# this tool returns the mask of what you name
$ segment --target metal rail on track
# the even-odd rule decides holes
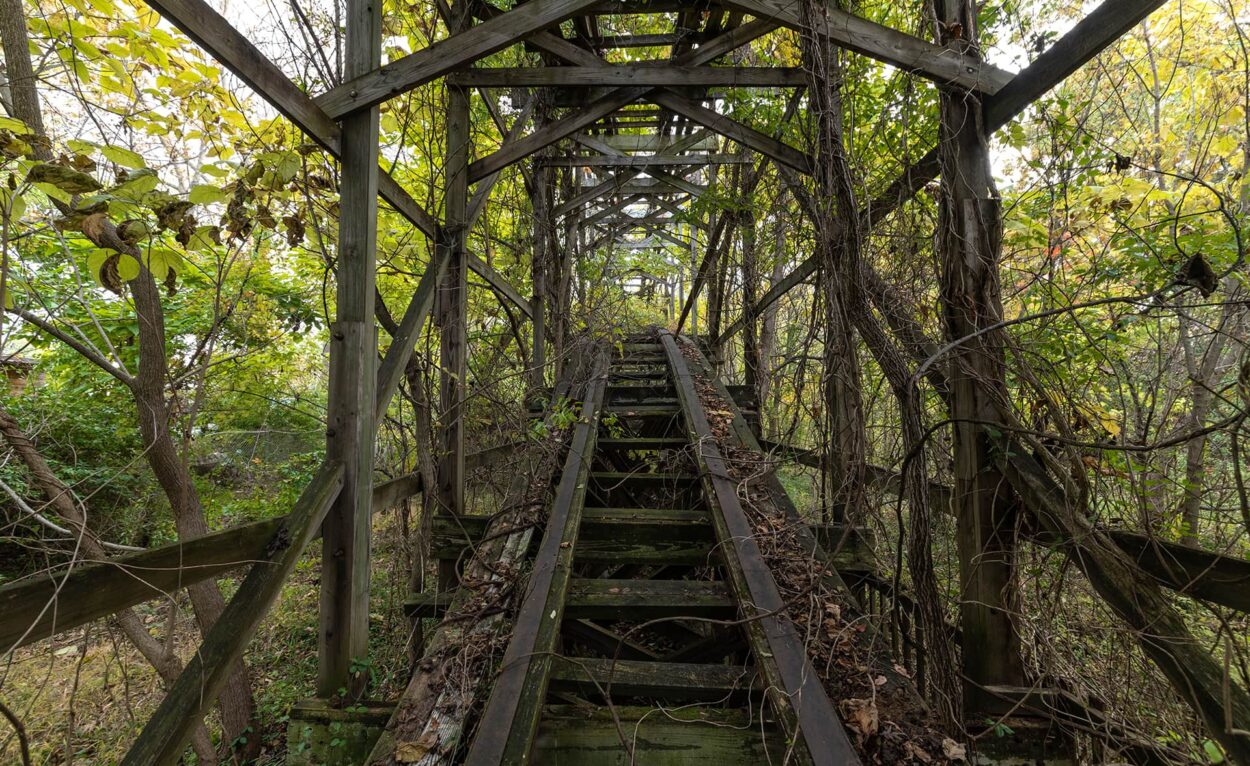
[[[594,455],[607,378],[607,350],[600,349],[554,500],[523,604],[517,618],[512,636],[466,761],[469,766],[495,766],[502,763],[525,763],[540,719],[560,631],[592,459]]]
[[[806,648],[793,623],[785,616],[786,604],[754,538],[755,533],[738,497],[736,486],[714,437],[688,365],[671,334],[661,330],[661,336],[691,441],[696,447],[696,458],[732,589],[747,618],[754,618],[747,625],[748,639],[757,663],[769,681],[770,696],[791,736],[805,747],[809,762],[821,766],[845,766],[861,762],[807,654]]]

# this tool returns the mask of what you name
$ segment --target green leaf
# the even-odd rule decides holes
[[[192,186],[188,198],[189,201],[195,204],[208,204],[224,202],[230,198],[228,194],[216,186],[205,184],[197,184]]]
[[[4,215],[11,221],[19,220],[24,214],[26,209],[26,203],[25,198],[6,188],[0,187],[0,215]]]
[[[300,162],[299,155],[294,152],[287,152],[281,156],[275,168],[275,173],[279,181],[284,184],[289,182],[294,178],[300,167]]]
[[[112,145],[104,145],[100,150],[103,155],[110,161],[127,168],[136,169],[147,168],[146,163],[141,155],[135,152],[125,148]]]
[[[125,254],[121,254],[117,265],[118,275],[124,281],[129,281],[134,279],[140,275],[140,263],[132,256]]]
[[[101,270],[106,261],[112,256],[118,254],[114,250],[104,248],[95,250],[88,255],[87,262],[88,268],[92,275],[101,286],[105,286],[101,276]]]
[[[210,251],[219,244],[220,231],[218,227],[200,226],[195,231],[187,245],[187,249],[198,252]]]
[[[7,130],[15,134],[24,135],[30,132],[28,126],[21,120],[14,118],[0,115],[0,130]]]
[[[135,201],[139,201],[144,195],[154,191],[159,184],[159,179],[153,170],[142,168],[130,173],[127,180],[111,188],[109,192],[114,195]]]
[[[64,166],[50,163],[37,163],[29,169],[27,176],[27,182],[46,184],[69,194],[81,194],[96,191],[102,188],[100,183],[92,176]]]

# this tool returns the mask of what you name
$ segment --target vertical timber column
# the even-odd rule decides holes
[[[440,332],[440,366],[441,451],[438,472],[437,498],[440,509],[457,516],[463,515],[465,507],[464,411],[467,389],[467,266],[466,262],[467,176],[469,141],[469,93],[463,88],[449,85],[446,118],[447,159],[445,172],[444,223],[438,246],[451,250],[446,277],[439,292],[438,321]],[[443,566],[439,574],[439,590],[446,590],[455,585],[455,574],[450,566]]]
[[[352,672],[353,663],[367,659],[370,570],[370,544],[377,347],[374,307],[377,218],[379,113],[376,107],[347,116],[343,121],[336,301],[336,320],[331,329],[327,446],[327,457],[345,465],[344,487],[323,523],[323,569],[321,578],[318,695],[331,698],[345,688],[351,698],[363,697],[368,674]],[[380,67],[382,0],[347,0],[345,78],[353,78]]]
[[[536,396],[545,384],[546,344],[546,298],[548,291],[549,264],[553,262],[551,245],[554,237],[550,217],[553,197],[555,176],[546,160],[551,153],[541,152],[533,172],[534,187],[532,209],[534,219],[531,273],[534,292],[531,302],[533,341],[532,368],[530,372],[530,387]]]
[[[964,716],[969,722],[995,712],[1003,704],[982,690],[987,685],[1023,685],[1025,681],[1019,638],[1012,616],[1015,606],[1015,502],[1004,478],[995,467],[980,423],[1000,421],[1008,402],[1002,332],[980,335],[956,348],[950,355],[951,416],[954,421],[955,503],[961,583],[960,611],[963,636]],[[948,339],[964,338],[1000,321],[1003,313],[998,273],[1001,242],[1001,204],[993,179],[980,96],[963,90],[943,89],[940,100],[941,118],[939,150],[942,190],[939,218],[940,291]],[[970,54],[976,54],[977,22],[973,0],[935,0],[939,42]]]
[[[751,398],[758,400],[758,386],[760,361],[757,320],[755,309],[757,300],[756,289],[759,279],[756,222],[756,215],[749,205],[744,205],[741,219],[742,255],[742,293],[744,385]],[[761,404],[757,401],[755,409],[748,411],[746,420],[758,439],[761,434]]]

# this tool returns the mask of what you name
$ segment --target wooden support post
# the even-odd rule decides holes
[[[957,542],[961,582],[960,610],[963,638],[964,718],[981,720],[1002,703],[984,691],[984,686],[1026,686],[1019,637],[1012,618],[1015,602],[1015,500],[1000,470],[995,465],[981,423],[998,421],[1001,404],[1008,401],[1001,335],[983,331],[1003,318],[998,274],[1001,239],[1001,203],[993,179],[981,96],[963,90],[943,89],[940,98],[941,119],[938,152],[942,190],[939,217],[940,294],[948,339],[972,337],[950,354],[950,412],[954,425],[954,506],[957,516]],[[941,42],[976,55],[977,19],[964,0],[941,0],[935,5],[939,29],[963,28],[963,35]]]
[[[447,275],[439,292],[438,321],[440,332],[440,455],[434,504],[438,511],[459,516],[465,512],[464,488],[465,476],[464,430],[463,422],[467,372],[467,263],[466,240],[469,131],[469,93],[465,88],[451,87],[448,91],[448,105],[446,114],[447,148],[444,224],[437,247],[448,249]],[[438,588],[440,592],[452,589],[457,584],[453,565],[440,563]]]
[[[546,300],[549,289],[549,276],[552,263],[554,233],[551,215],[555,176],[550,166],[544,161],[545,157],[540,155],[533,171],[533,229],[531,263],[531,270],[534,293],[531,301],[533,317],[533,352],[531,361],[530,386],[532,392],[539,392],[545,386],[546,344]]]
[[[324,522],[320,610],[318,696],[331,697],[346,689],[351,697],[363,696],[367,675],[351,671],[368,654],[368,635],[371,509],[377,362],[377,342],[374,316],[378,172],[379,111],[375,108],[360,112],[343,121],[336,307],[336,320],[331,330],[327,444],[327,459],[344,465],[343,488]],[[378,67],[381,53],[381,3],[376,0],[348,0],[346,27],[346,75],[351,78]]]
[[[743,382],[749,392],[758,399],[758,385],[761,362],[755,310],[756,292],[759,277],[756,228],[756,217],[752,208],[748,205],[743,210],[740,220],[742,251],[742,317],[744,325],[743,342],[744,375]],[[756,437],[761,438],[761,403],[757,402],[757,406],[746,413],[746,419]]]

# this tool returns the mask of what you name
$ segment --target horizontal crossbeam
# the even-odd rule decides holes
[[[492,68],[470,69],[448,75],[449,83],[466,86],[504,88],[517,87],[617,87],[642,85],[682,87],[686,86],[769,87],[803,87],[806,83],[806,73],[798,68],[764,67],[695,66],[636,64],[632,65]]]
[[[641,168],[661,166],[729,165],[751,163],[750,158],[743,155],[727,154],[693,154],[695,155],[663,156],[573,156],[554,157],[544,160],[544,164],[563,167],[620,167]]]

